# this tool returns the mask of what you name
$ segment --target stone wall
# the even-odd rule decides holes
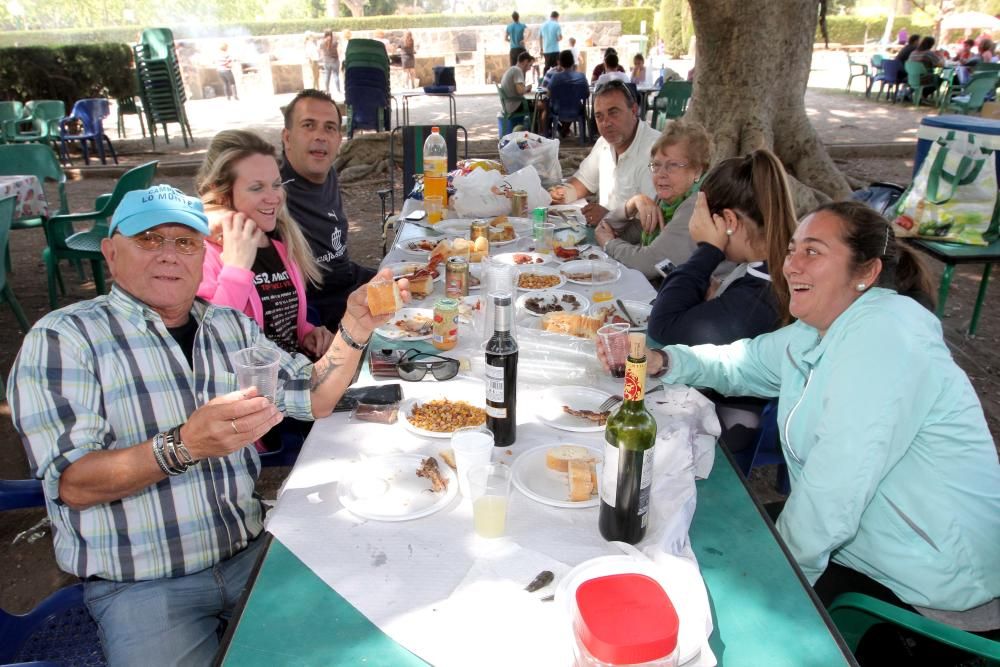
[[[225,41],[234,59],[243,66],[234,70],[238,91],[249,96],[290,92],[300,89],[305,81],[311,84],[311,74],[305,60],[304,35],[287,35],[189,39],[177,41],[177,52],[189,99],[200,99],[209,94],[222,95],[221,81],[214,67],[219,46]],[[413,29],[416,52],[416,74],[421,86],[433,83],[433,66],[438,65],[455,66],[457,87],[498,82],[508,66],[509,45],[504,41],[504,26],[472,26],[463,28]],[[568,37],[575,37],[586,63],[599,62],[603,48],[619,45],[622,39],[620,22],[567,22],[563,24],[563,46],[568,49]],[[405,34],[404,30],[386,31],[352,31],[352,37],[380,39],[386,43],[389,54],[394,55]],[[529,24],[527,46],[532,53],[539,53],[538,24]],[[403,89],[403,72],[397,64],[390,67],[390,84],[393,90]],[[341,54],[347,46],[341,34]]]

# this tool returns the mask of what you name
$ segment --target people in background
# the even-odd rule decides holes
[[[610,256],[628,267],[639,270],[655,285],[676,266],[686,261],[697,248],[688,229],[701,179],[709,167],[712,149],[711,139],[701,124],[679,119],[667,125],[651,146],[647,159],[654,190],[653,198],[644,193],[634,194],[619,207],[611,209],[605,221],[597,225],[594,232],[595,240]]]
[[[911,53],[917,49],[918,44],[921,39],[921,35],[910,35],[905,45],[895,56],[895,60],[901,63],[905,63],[909,58]]]
[[[338,41],[332,30],[326,30],[320,43],[320,51],[323,74],[323,90],[330,95],[330,83],[332,78],[334,84],[334,88],[338,93],[341,91],[340,84],[340,65],[339,46]]]
[[[645,83],[647,74],[643,54],[636,54],[633,59],[633,66],[630,73],[630,79],[631,83],[638,85]]]
[[[580,59],[580,54],[579,49],[576,45],[578,41],[573,37],[568,38],[569,49],[573,55],[574,63],[574,67],[579,67]]]
[[[239,100],[235,79],[232,69],[233,65],[233,59],[229,51],[229,47],[228,43],[224,42],[220,44],[216,62],[217,73],[222,81],[227,100]]]
[[[163,185],[127,193],[115,212],[101,250],[115,281],[110,293],[48,313],[27,333],[7,385],[12,418],[26,451],[32,476],[42,481],[58,565],[83,580],[85,604],[96,622],[108,665],[210,665],[224,626],[245,593],[250,574],[264,550],[263,529],[265,507],[254,489],[261,461],[251,444],[287,416],[308,420],[328,416],[351,382],[371,332],[390,317],[373,318],[367,307],[366,288],[351,294],[341,328],[325,355],[314,364],[302,355],[289,355],[268,340],[252,320],[239,311],[196,299],[208,226],[200,201]],[[239,389],[234,368],[235,353],[248,346],[270,347],[278,353],[281,390],[271,401],[254,388]]]
[[[971,38],[965,40],[955,56],[955,60],[964,65],[970,61],[974,56],[973,50],[975,46],[975,41]]]
[[[407,87],[412,89],[417,87],[417,81],[415,73],[415,45],[413,35],[411,31],[406,31],[400,48],[401,64],[404,74]]]
[[[505,41],[509,43],[509,63],[511,67],[515,66],[517,62],[518,56],[526,51],[525,45],[526,25],[520,22],[519,12],[515,11],[511,14],[512,22],[506,26],[505,33]]]
[[[933,87],[924,91],[924,98],[933,94],[936,87],[940,82],[940,76],[932,72],[933,68],[942,66],[944,63],[944,59],[940,54],[933,50],[935,43],[935,39],[929,35],[921,39],[916,50],[911,53],[908,60],[910,62],[918,62],[924,64],[926,71],[920,76],[920,84]]]
[[[596,83],[601,76],[610,71],[616,71],[625,72],[624,68],[619,65],[617,51],[612,47],[608,47],[605,51],[601,62],[596,65],[593,70],[591,76],[591,82]],[[615,64],[615,68],[609,68],[607,64],[609,56],[614,56],[613,61]]]
[[[557,67],[549,70],[543,79],[543,86],[548,92],[548,98],[537,101],[541,128],[547,133],[549,128],[551,108],[550,108],[553,97],[553,90],[558,90],[568,86],[587,86],[586,77],[577,71],[572,62],[572,53],[568,50],[563,50],[559,55]],[[570,130],[570,122],[561,122],[559,130],[560,136],[567,136]]]
[[[596,226],[612,210],[622,208],[633,195],[641,193],[652,198],[655,194],[648,165],[650,150],[660,134],[639,117],[638,106],[626,84],[620,81],[612,81],[594,89],[594,117],[600,137],[589,154],[581,163],[577,171],[565,184],[552,187],[549,191],[555,204],[567,203],[595,194],[599,202],[586,204],[581,210],[589,225]]]
[[[623,67],[619,63],[618,55],[615,53],[610,53],[605,55],[604,63],[606,71],[597,78],[596,84],[601,85],[611,81],[619,81],[628,83],[630,80]]]
[[[562,38],[561,28],[558,21],[559,17],[559,11],[552,11],[549,20],[542,24],[539,37],[540,49],[543,55],[545,64],[543,74],[557,63],[560,50],[559,43]]]
[[[319,89],[320,71],[320,62],[321,60],[318,41],[316,36],[313,32],[306,31],[304,37],[304,50],[312,81],[311,89]]]
[[[798,321],[775,332],[724,346],[670,346],[649,355],[648,372],[666,382],[709,387],[723,393],[778,398],[777,423],[792,490],[777,520],[778,533],[825,607],[844,592],[862,592],[964,630],[983,632],[1000,629],[1000,463],[978,398],[966,374],[955,364],[936,316],[914,300],[898,294],[928,280],[909,249],[897,243],[890,225],[874,211],[855,201],[823,204],[798,225],[781,269],[790,289],[789,313]],[[861,664],[925,664],[921,659],[867,659],[864,639],[856,654]],[[926,664],[954,664],[931,659]]]
[[[284,128],[282,132],[284,159],[281,169],[281,178],[285,182],[286,204],[293,219],[300,225],[323,275],[322,286],[307,285],[307,298],[310,308],[317,312],[313,324],[321,324],[333,332],[344,312],[349,295],[359,286],[369,281],[376,271],[350,261],[348,253],[348,219],[343,209],[337,174],[333,165],[342,141],[340,110],[329,96],[321,91],[305,90],[297,94],[284,109]]]
[[[522,51],[519,55],[516,63],[505,72],[501,79],[500,88],[505,97],[503,101],[506,113],[512,113],[522,107],[523,96],[531,90],[531,85],[525,83],[525,75],[533,66],[535,59],[528,51]]]

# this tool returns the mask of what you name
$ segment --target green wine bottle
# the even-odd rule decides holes
[[[629,334],[629,353],[626,364],[623,401],[618,411],[608,419],[605,432],[604,464],[600,494],[599,530],[603,538],[610,541],[620,541],[635,544],[643,539],[648,525],[653,466],[653,452],[656,436],[656,422],[644,405],[646,373],[645,335],[640,333]]]

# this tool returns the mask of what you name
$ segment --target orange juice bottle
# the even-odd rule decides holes
[[[447,207],[447,145],[445,139],[439,132],[439,128],[435,126],[432,130],[431,135],[425,140],[423,148],[423,167],[424,197],[431,196],[438,196],[442,198],[443,206]]]

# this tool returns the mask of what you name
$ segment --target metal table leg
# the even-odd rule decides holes
[[[945,268],[942,274],[941,281],[939,286],[938,301],[936,312],[939,319],[943,317],[945,304],[947,299],[955,267],[955,264],[946,264]]]
[[[987,263],[984,268],[978,293],[973,312],[972,318],[968,332],[970,336],[975,334],[978,325],[982,304],[985,298],[987,289],[992,267],[992,263]]]

